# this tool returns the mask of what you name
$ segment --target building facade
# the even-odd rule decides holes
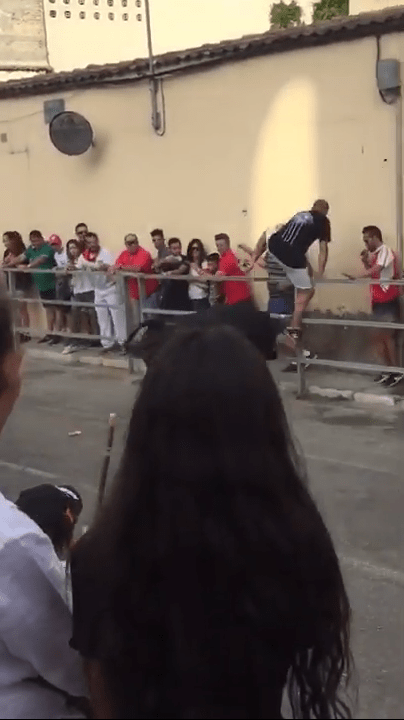
[[[112,63],[146,56],[148,52],[146,25],[146,13],[145,0],[2,0],[0,14],[0,30],[6,19],[13,17],[13,50],[9,54],[10,45],[0,36],[0,53],[19,63],[33,62],[34,56],[45,61],[37,47],[39,38],[43,49],[47,51],[50,65],[55,71],[71,70],[93,64]],[[154,51],[159,54],[253,34],[265,32],[269,27],[270,0],[149,0]],[[310,22],[312,2],[308,0],[300,0],[303,21]],[[36,44],[34,53],[32,43]]]
[[[30,76],[39,72],[50,70],[48,59],[44,18],[43,0],[1,0],[0,9],[0,81],[10,79],[16,79]]]
[[[318,195],[330,201],[333,236],[327,277],[341,277],[342,272],[358,269],[362,227],[367,224],[380,225],[390,246],[396,247],[396,109],[382,102],[374,79],[378,35],[381,57],[404,60],[404,8],[377,13],[364,20],[335,21],[318,30],[305,28],[215,45],[193,51],[159,56],[156,66],[165,100],[164,125],[159,137],[151,126],[150,92],[145,61],[34,78],[0,86],[0,215],[3,229],[18,228],[26,237],[31,227],[39,227],[46,234],[57,233],[66,240],[73,235],[75,223],[84,221],[100,234],[101,241],[115,251],[122,247],[124,233],[136,232],[145,246],[151,248],[150,229],[163,226],[167,236],[180,236],[185,246],[192,237],[199,237],[212,249],[214,233],[228,231],[235,247],[239,242],[253,243],[264,229],[283,221],[298,210],[307,208]],[[51,143],[44,113],[44,101],[63,98],[66,108],[83,114],[95,130],[95,146],[76,158],[60,154]],[[324,311],[366,310],[369,306],[367,289],[338,287],[320,288],[316,301]]]
[[[146,24],[146,0],[2,0],[0,11],[0,80],[14,79],[52,68],[55,72],[83,68],[92,64],[112,63],[148,56]],[[149,0],[154,53],[159,54],[264,32],[269,29],[270,0]],[[381,9],[397,4],[392,0],[350,0],[350,14]],[[313,0],[298,0],[302,11],[302,21],[308,25],[312,22]]]

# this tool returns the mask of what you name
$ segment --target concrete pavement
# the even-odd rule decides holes
[[[404,694],[402,680],[404,669],[404,585],[402,513],[403,509],[403,463],[404,415],[394,407],[362,406],[348,401],[343,403],[321,399],[298,401],[292,393],[285,393],[285,402],[296,438],[305,454],[312,489],[334,538],[348,585],[353,611],[353,644],[359,679],[359,705],[356,716],[360,718],[400,718],[404,716]],[[14,500],[21,489],[41,482],[66,480],[82,491],[85,507],[80,525],[86,525],[91,521],[106,438],[109,412],[118,413],[118,424],[111,464],[111,476],[117,467],[137,387],[126,374],[112,368],[73,366],[42,359],[27,358],[25,370],[26,377],[22,397],[0,440],[1,491]],[[77,429],[83,433],[70,438],[68,433]]]

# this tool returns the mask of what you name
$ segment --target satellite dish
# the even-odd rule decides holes
[[[66,111],[58,114],[54,117],[49,126],[49,132],[51,141],[56,148],[64,154],[71,156],[84,154],[90,148],[93,143],[93,131],[89,122],[81,115],[75,112],[70,111]]]

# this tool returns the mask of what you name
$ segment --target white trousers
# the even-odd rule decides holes
[[[96,311],[101,337],[102,335],[101,343],[104,348],[112,348],[117,341],[122,346],[127,338],[125,311],[125,307],[123,303],[120,304],[115,288],[104,291],[95,291],[95,297]]]

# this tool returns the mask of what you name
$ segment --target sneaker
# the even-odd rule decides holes
[[[102,355],[105,355],[109,353],[113,350],[113,346],[111,347],[102,347],[100,351],[101,356]]]
[[[302,365],[303,365],[305,369],[310,366],[310,360],[315,360],[318,356],[310,351],[304,349],[302,353],[303,355],[304,361],[302,361]],[[292,361],[289,365],[282,370],[282,372],[289,373],[297,373],[297,361]]]
[[[120,346],[119,351],[119,355],[121,356],[125,356],[129,353],[128,352],[125,346]]]
[[[71,345],[66,345],[63,350],[62,353],[64,355],[70,354],[77,351],[79,348],[79,346],[74,344],[69,344]]]
[[[51,346],[59,344],[61,340],[61,338],[57,336],[52,336],[49,341],[49,345]]]
[[[393,387],[397,385],[404,380],[404,374],[400,373],[391,373],[387,378],[383,384],[387,387]]]
[[[390,378],[390,374],[389,374],[385,372],[378,375],[374,378],[374,382],[377,384],[385,384],[388,379]]]
[[[48,334],[38,340],[38,344],[47,343],[51,341],[52,340],[52,336]]]

